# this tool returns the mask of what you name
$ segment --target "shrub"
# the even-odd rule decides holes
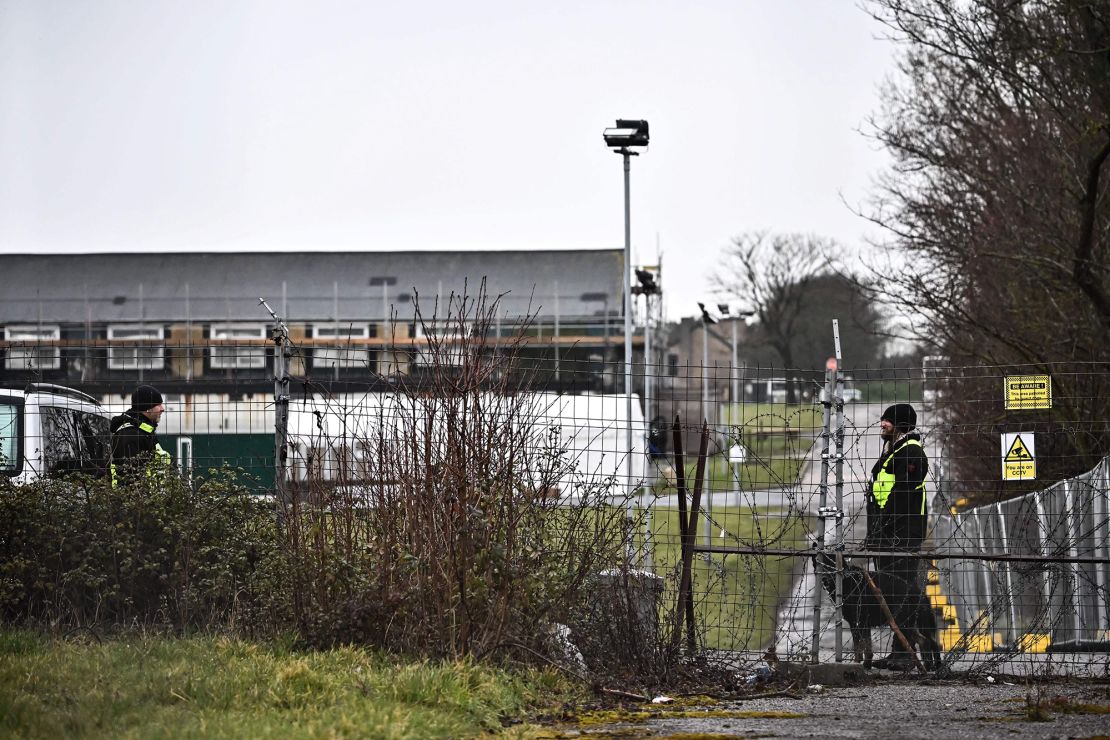
[[[513,642],[542,650],[555,621],[563,621],[585,601],[588,576],[621,561],[623,549],[622,509],[607,505],[616,482],[590,484],[577,491],[573,502],[552,492],[574,462],[558,444],[558,433],[544,425],[544,410],[530,391],[531,373],[517,361],[521,338],[487,341],[497,310],[497,300],[487,302],[483,293],[475,300],[452,295],[444,308],[446,316],[417,317],[429,344],[422,349],[423,371],[402,381],[384,408],[340,410],[344,417],[376,416],[372,430],[356,440],[321,440],[335,446],[330,459],[351,459],[347,446],[358,445],[358,470],[335,480],[312,478],[285,502],[286,544],[292,568],[294,607],[300,631],[316,644],[368,643],[417,654],[452,657],[482,655]]]
[[[178,630],[236,623],[261,608],[271,609],[275,593],[273,575],[280,570],[273,509],[239,487],[233,471],[226,470],[195,486],[172,475],[155,485],[144,481],[114,489],[106,479],[43,480],[19,487],[0,480],[0,617],[7,623],[44,623],[64,627],[103,625],[167,626]]]

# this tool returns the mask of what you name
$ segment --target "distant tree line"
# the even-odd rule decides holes
[[[834,353],[832,319],[838,319],[843,357],[854,367],[872,366],[881,354],[884,342],[882,313],[864,296],[857,282],[839,271],[835,257],[837,245],[831,240],[809,234],[774,234],[766,232],[751,232],[735,237],[725,251],[720,270],[711,278],[718,293],[753,314],[753,326],[744,359],[750,364],[777,366],[787,370],[820,370]]]

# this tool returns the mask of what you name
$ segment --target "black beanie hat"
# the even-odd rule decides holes
[[[916,427],[917,416],[913,407],[909,404],[902,403],[889,406],[883,413],[880,420],[889,420],[897,430],[903,433],[907,433]]]
[[[159,391],[152,386],[148,385],[139,385],[132,394],[131,403],[131,407],[137,411],[145,411],[163,403],[163,398]]]

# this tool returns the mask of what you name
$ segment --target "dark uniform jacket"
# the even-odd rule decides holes
[[[110,427],[112,434],[112,468],[113,486],[120,480],[133,477],[140,471],[154,464],[160,464],[169,455],[162,450],[155,432],[158,425],[133,408],[111,419]]]
[[[867,498],[867,525],[866,548],[873,550],[920,551],[926,534],[926,504],[925,481],[928,470],[928,459],[920,443],[920,434],[909,433],[895,442],[892,451],[885,451],[872,469],[872,485]]]

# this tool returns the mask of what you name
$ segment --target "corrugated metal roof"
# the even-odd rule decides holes
[[[402,320],[413,316],[412,299],[418,295],[423,315],[430,316],[438,293],[442,300],[465,289],[474,298],[484,277],[490,298],[504,293],[501,314],[510,319],[531,313],[552,317],[557,312],[562,316],[592,316],[606,308],[619,311],[622,288],[623,250],[342,252],[224,252],[148,254],[0,254],[0,323],[171,321],[269,320],[258,300],[261,296],[289,321],[381,319],[384,299]]]

